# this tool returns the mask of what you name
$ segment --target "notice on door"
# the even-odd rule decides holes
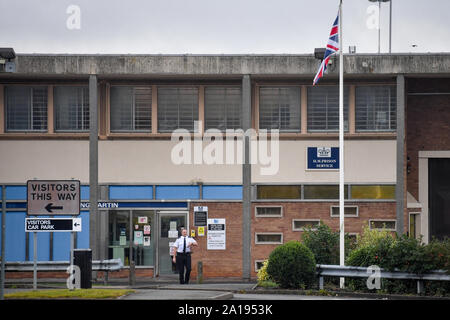
[[[225,219],[207,219],[207,250],[226,250],[226,226]]]

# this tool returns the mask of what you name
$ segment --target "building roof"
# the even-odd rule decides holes
[[[105,78],[114,77],[187,77],[233,77],[237,78],[244,74],[249,74],[256,78],[261,77],[292,77],[309,79],[316,73],[320,60],[315,59],[312,54],[295,55],[291,54],[239,54],[217,55],[200,54],[166,55],[122,54],[18,54],[15,60],[16,66],[16,73],[0,73],[0,78],[43,77],[83,78],[93,73]],[[415,53],[399,54],[344,54],[344,71],[347,76],[376,78],[381,77],[387,77],[403,74],[407,76],[439,76],[446,77],[450,76],[450,53]],[[338,60],[336,56],[329,67],[327,78],[336,79],[338,75]]]

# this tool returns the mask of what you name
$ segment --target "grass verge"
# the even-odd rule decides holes
[[[62,298],[87,299],[113,299],[134,292],[133,290],[121,289],[79,289],[75,290],[61,289],[53,289],[51,290],[47,290],[25,291],[5,294],[5,299],[58,299]]]

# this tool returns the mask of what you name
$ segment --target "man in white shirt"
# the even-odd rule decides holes
[[[177,239],[173,244],[174,250],[173,262],[176,263],[177,268],[179,273],[180,284],[188,284],[190,276],[191,268],[191,246],[198,246],[197,242],[194,239],[187,236],[187,230],[183,228],[181,232],[182,232],[182,236]],[[186,273],[184,272],[186,267]]]

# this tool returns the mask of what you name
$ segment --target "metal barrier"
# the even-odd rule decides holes
[[[379,276],[380,278],[410,280],[417,280],[417,293],[420,294],[424,292],[423,285],[423,280],[444,281],[450,281],[450,275],[443,270],[433,270],[426,274],[416,274],[399,271],[387,271],[380,268]],[[319,279],[319,288],[323,289],[323,276],[340,277],[354,277],[367,278],[373,274],[369,268],[365,267],[346,266],[334,265],[317,265],[316,268]]]
[[[123,267],[123,262],[119,259],[112,259],[108,260],[92,260],[92,271],[120,271]],[[69,261],[37,261],[37,271],[66,271],[69,266]],[[5,262],[5,271],[34,271],[33,261],[17,261],[15,262]]]

